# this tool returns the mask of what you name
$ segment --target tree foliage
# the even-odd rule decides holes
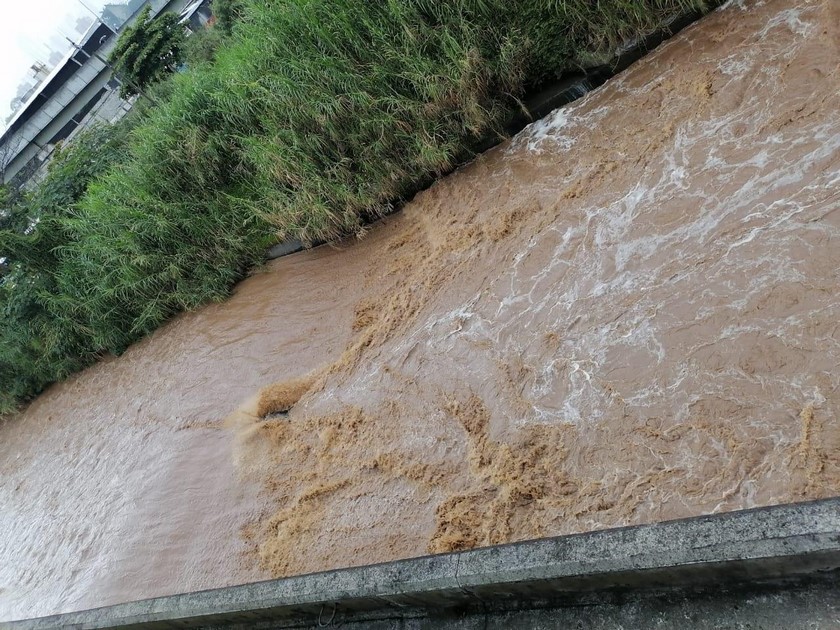
[[[216,55],[221,46],[226,42],[227,37],[218,27],[201,29],[187,37],[184,47],[184,61],[189,69],[203,63],[211,63],[215,61]]]
[[[235,23],[242,18],[244,9],[242,0],[213,0],[213,12],[217,20],[215,28],[219,29],[226,35],[231,35]]]
[[[151,18],[151,6],[147,5],[141,12],[136,21],[121,34],[109,58],[117,73],[122,79],[121,96],[125,97],[134,95],[174,71],[182,60],[185,32],[174,13],[167,13]]]
[[[62,275],[61,250],[73,247],[78,236],[72,229],[76,204],[96,175],[126,157],[124,152],[132,122],[124,120],[116,125],[96,127],[79,135],[72,144],[58,152],[53,158],[46,178],[34,191],[23,194],[13,189],[0,189],[0,240],[0,414],[10,410],[46,385],[84,366],[96,355],[96,348],[91,346],[75,304],[68,303],[63,285],[72,280]]]

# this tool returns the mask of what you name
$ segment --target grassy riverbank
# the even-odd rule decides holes
[[[225,297],[231,286],[259,261],[267,245],[279,238],[328,239],[358,231],[366,217],[375,216],[472,155],[480,139],[500,131],[526,89],[568,69],[609,57],[618,44],[654,30],[673,14],[704,5],[700,0],[526,1],[481,0],[360,2],[356,0],[288,0],[274,3],[245,2],[245,16],[209,62],[199,63],[161,87],[162,103],[146,111],[130,132],[115,134],[108,150],[91,150],[98,157],[95,172],[67,164],[75,152],[53,169],[44,186],[71,186],[61,169],[81,169],[69,193],[56,202],[24,201],[15,212],[39,221],[33,232],[21,221],[0,233],[0,254],[9,264],[0,289],[0,411],[11,409],[104,353],[118,353],[176,313]]]

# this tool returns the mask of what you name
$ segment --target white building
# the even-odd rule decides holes
[[[0,172],[4,184],[11,181],[24,182],[50,154],[56,143],[69,137],[101,100],[118,86],[106,61],[116,42],[117,36],[108,26],[98,22],[89,28],[75,50],[68,52],[64,59],[53,69],[10,120],[7,128],[0,138]],[[190,4],[190,0],[149,0],[153,16],[165,11],[180,13]],[[138,9],[122,27],[136,19]]]

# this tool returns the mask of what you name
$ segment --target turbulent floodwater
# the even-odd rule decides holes
[[[834,0],[747,0],[729,5],[690,28],[599,90],[547,118],[430,189],[358,242],[306,252],[274,262],[240,285],[231,301],[177,319],[118,359],[105,362],[50,390],[0,430],[0,616],[9,619],[283,575],[495,543],[839,494],[840,482],[840,4]],[[260,416],[298,399],[288,416]]]

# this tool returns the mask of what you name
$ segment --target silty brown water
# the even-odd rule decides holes
[[[0,607],[7,618],[433,552],[838,494],[840,490],[840,335],[840,5],[832,0],[772,0],[731,4],[696,24],[596,92],[545,119],[422,194],[360,241],[283,258],[239,286],[232,300],[177,319],[126,354],[53,388],[3,428],[0,438]],[[287,416],[257,417],[301,395]]]

